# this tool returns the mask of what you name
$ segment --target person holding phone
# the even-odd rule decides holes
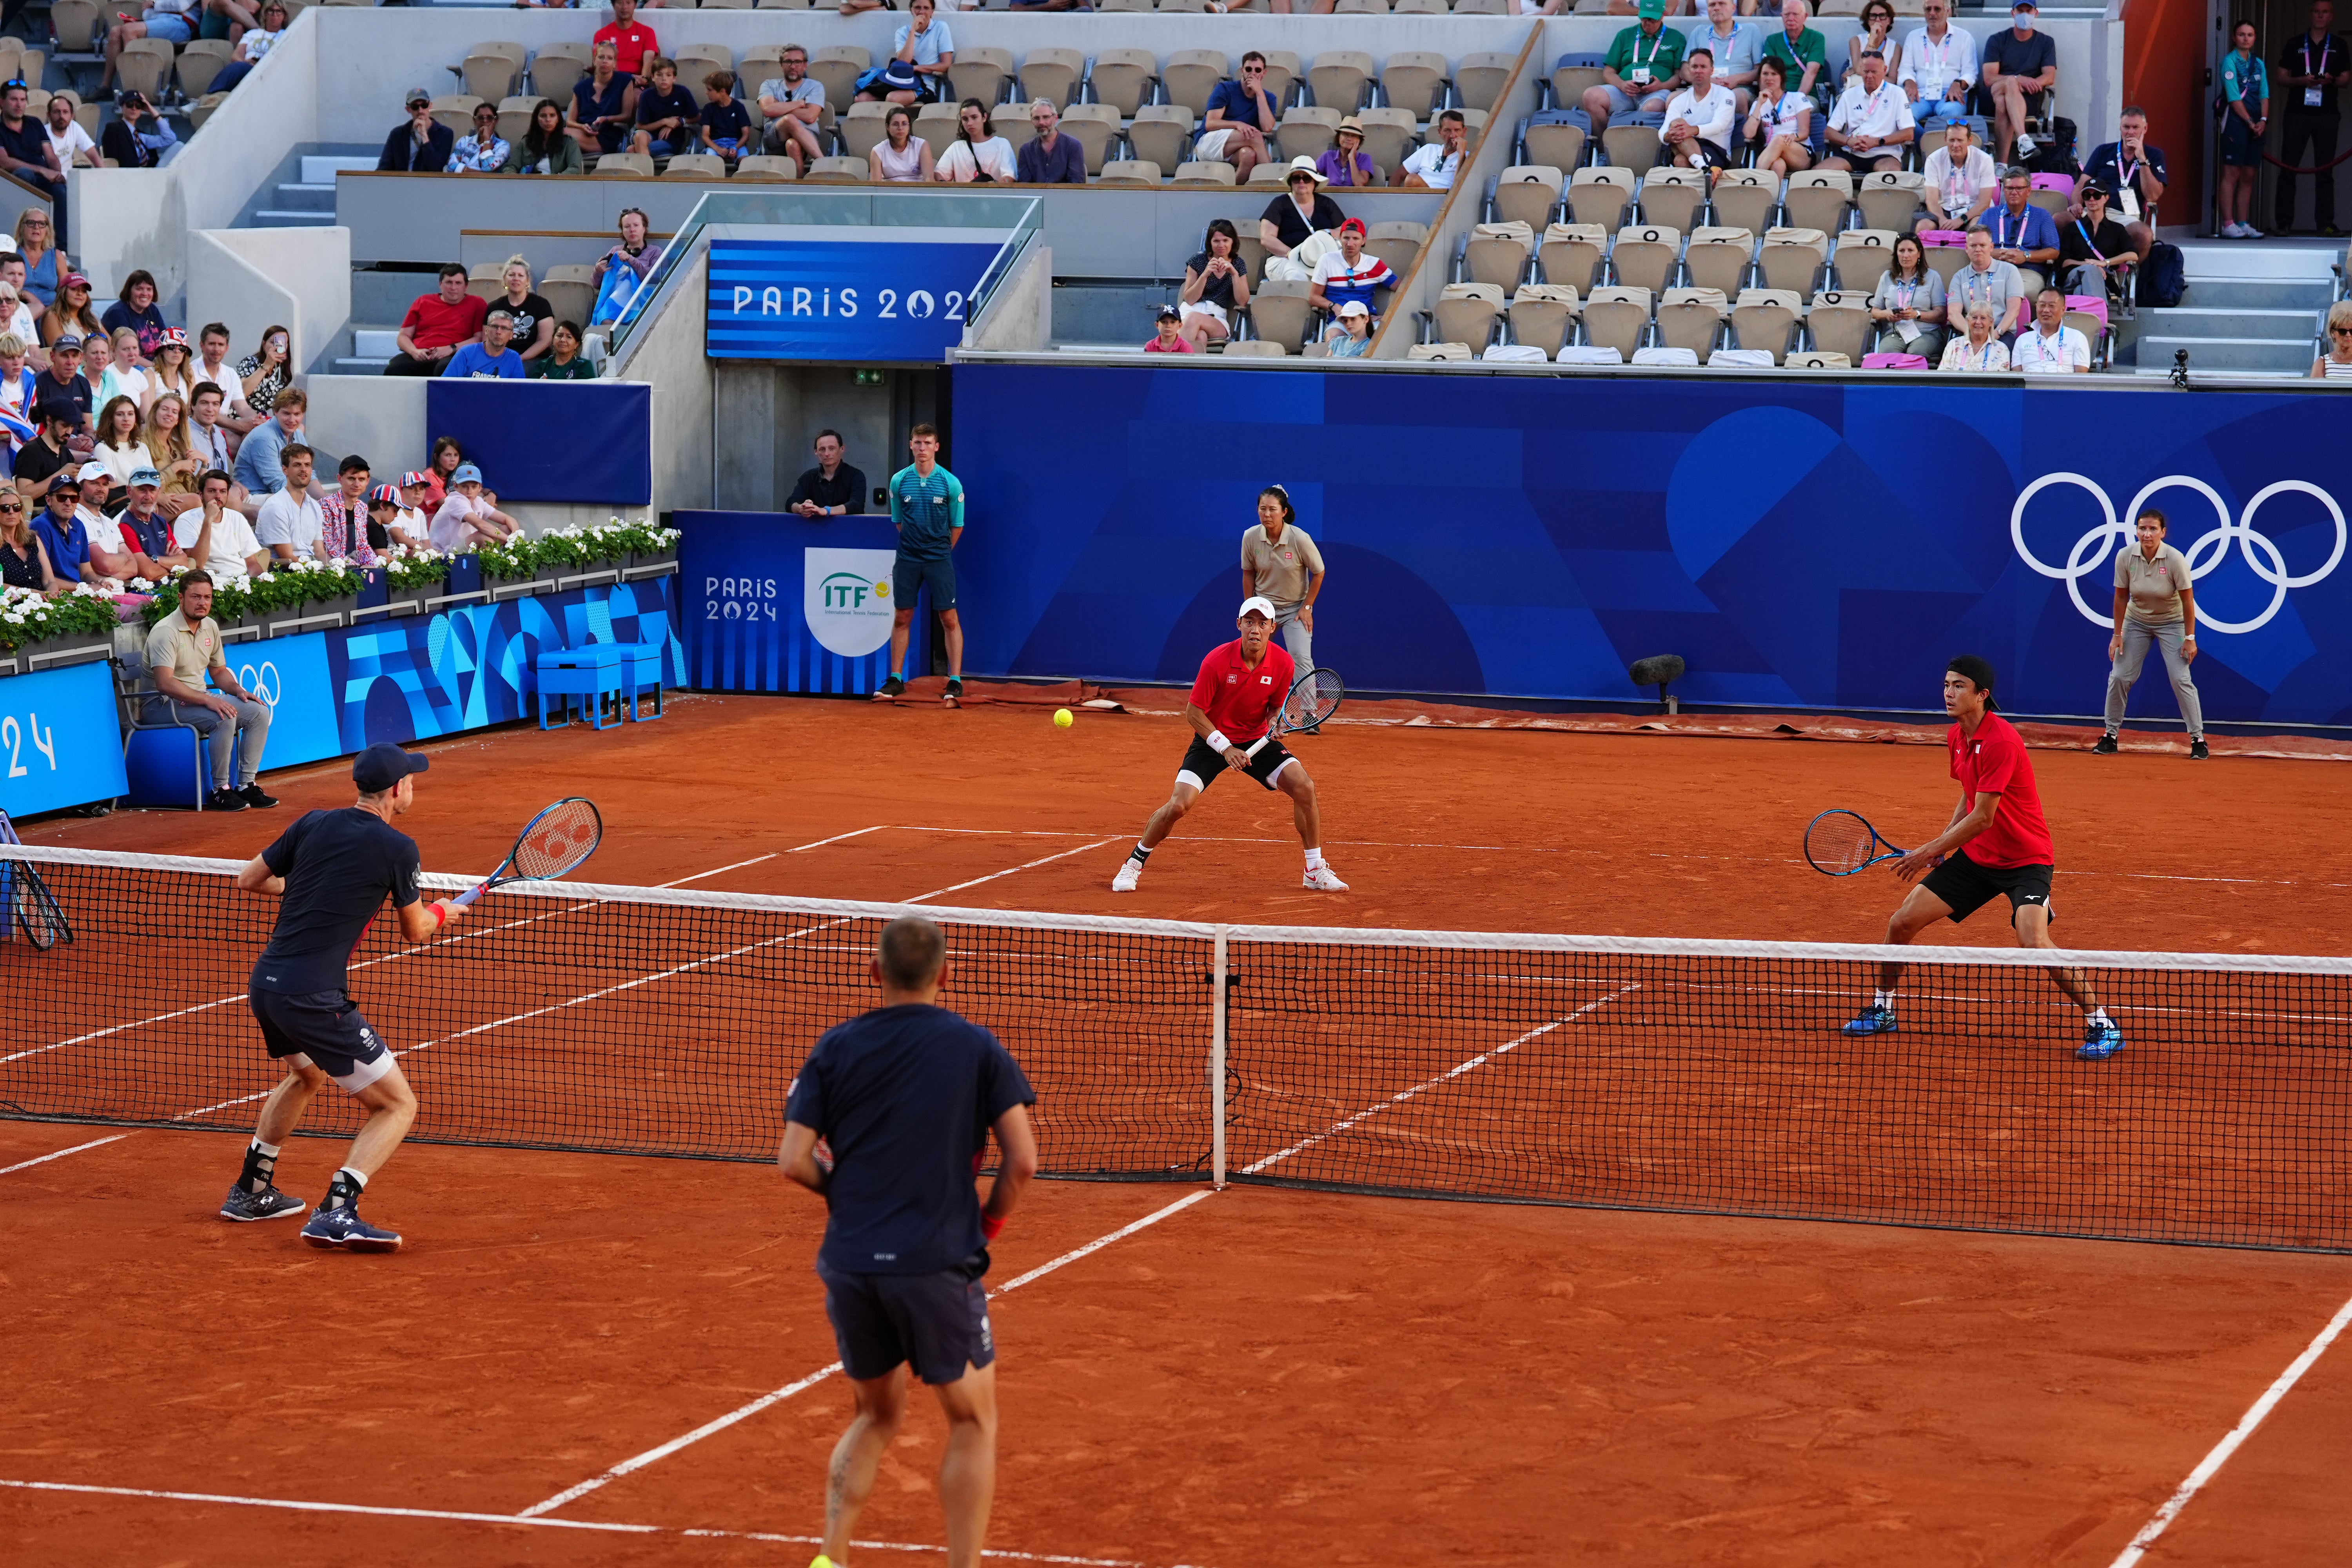
[[[1233,313],[1249,303],[1249,289],[1245,271],[1240,264],[1237,230],[1230,220],[1219,217],[1209,224],[1204,238],[1204,250],[1187,262],[1185,279],[1181,290],[1181,331],[1197,350],[1204,352],[1212,342],[1223,342],[1230,335]]]
[[[599,292],[590,325],[616,320],[657,265],[663,253],[663,247],[650,240],[647,216],[641,208],[625,208],[618,220],[621,239],[592,269],[592,280],[598,285]]]

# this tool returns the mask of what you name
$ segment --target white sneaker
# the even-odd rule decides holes
[[[2015,142],[2012,152],[2013,160],[2021,162],[2032,157],[2036,145],[2034,140],[2031,135],[2021,133]]]
[[[2264,234],[2250,223],[2240,225],[2240,237],[2251,240],[2255,240],[2266,237]]]
[[[1137,890],[1141,868],[1131,857],[1124,860],[1112,883],[1112,890],[1116,892],[1126,892]]]
[[[1326,864],[1308,868],[1305,870],[1302,886],[1308,889],[1329,891],[1348,891],[1348,886]]]
[[[2236,239],[2244,237],[2244,232],[2242,226],[2234,222],[2224,224],[2221,231],[2221,237]]]

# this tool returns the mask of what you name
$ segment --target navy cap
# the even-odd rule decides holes
[[[354,783],[362,793],[373,794],[394,787],[404,776],[427,771],[430,764],[428,757],[423,754],[407,752],[395,743],[383,742],[371,744],[355,757],[352,772]]]

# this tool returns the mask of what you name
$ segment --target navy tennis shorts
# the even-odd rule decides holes
[[[850,1378],[863,1381],[884,1377],[902,1363],[911,1363],[920,1381],[935,1385],[958,1382],[970,1367],[988,1367],[995,1358],[983,1279],[971,1266],[931,1274],[911,1275],[850,1274],[830,1269],[820,1261],[817,1271],[825,1285],[827,1313],[835,1328],[839,1355]],[[972,1261],[985,1268],[984,1256]]]
[[[956,576],[951,558],[945,556],[934,559],[913,558],[900,552],[895,559],[893,572],[894,605],[900,610],[913,610],[919,589],[928,584],[931,594],[931,609],[936,613],[957,608]]]
[[[394,1059],[346,991],[337,990],[310,994],[297,994],[249,987],[248,1004],[261,1028],[270,1058],[313,1064],[347,1091],[356,1093],[391,1071]]]
[[[1952,909],[1951,921],[1960,922],[1990,900],[2006,895],[2012,908],[2012,924],[2017,911],[2029,905],[2041,905],[2051,921],[2056,918],[2051,900],[2055,870],[2051,865],[2032,865],[2011,868],[1990,868],[1978,863],[1964,853],[1953,853],[1927,875],[1921,885]]]

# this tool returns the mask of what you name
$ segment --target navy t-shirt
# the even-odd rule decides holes
[[[254,969],[253,988],[300,994],[343,989],[352,951],[389,896],[395,909],[417,902],[420,859],[415,842],[371,812],[351,807],[307,812],[261,854],[271,874],[286,879],[276,926]]]
[[[2056,64],[2055,42],[2048,33],[2038,31],[2023,40],[2017,37],[2013,28],[2003,28],[1984,41],[1980,60],[1999,66],[2003,76],[2032,79]]]
[[[1228,124],[1236,123],[1252,126],[1263,132],[1270,132],[1276,128],[1260,121],[1261,110],[1257,94],[1237,79],[1221,81],[1213,90],[1202,116],[1223,110]]]
[[[946,1271],[962,1266],[985,1246],[972,1163],[994,1121],[1012,1107],[1034,1103],[1035,1096],[1020,1067],[989,1031],[938,1005],[908,1004],[877,1009],[831,1028],[819,1039],[788,1097],[787,1120],[814,1129],[829,1142],[835,1163],[827,1192],[830,1217],[819,1260],[827,1268],[852,1274],[916,1275]]]
[[[649,86],[641,89],[637,110],[637,124],[646,126],[661,120],[675,118],[682,122],[677,131],[663,134],[684,137],[698,120],[698,110],[688,89],[674,85],[667,95]]]
[[[709,137],[715,142],[746,143],[749,140],[751,126],[749,116],[740,101],[730,98],[724,104],[715,101],[705,104],[699,113],[699,121]]]

